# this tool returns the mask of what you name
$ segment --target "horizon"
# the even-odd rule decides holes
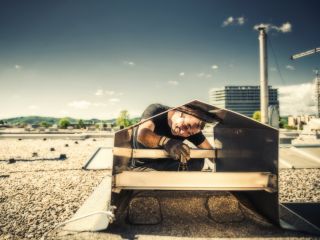
[[[291,55],[319,47],[320,33],[316,32],[320,1],[312,0],[307,2],[297,1],[264,1],[255,2],[244,0],[240,2],[235,0],[198,1],[192,0],[151,2],[144,0],[130,1],[102,0],[86,1],[51,1],[30,0],[27,4],[23,1],[5,2],[0,10],[0,50],[2,58],[0,58],[0,94],[4,100],[0,102],[0,119],[31,115],[60,117],[67,116],[78,119],[96,118],[101,119],[116,118],[121,110],[128,110],[131,117],[138,117],[149,104],[158,102],[170,106],[178,106],[195,99],[208,103],[210,89],[223,87],[227,85],[259,85],[259,51],[257,26],[264,24],[268,31],[268,61],[269,85],[278,89],[281,115],[315,114],[313,83],[315,76],[314,70],[319,68],[319,53],[293,61],[289,59]]]

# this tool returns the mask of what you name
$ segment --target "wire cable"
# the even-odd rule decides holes
[[[278,73],[281,80],[284,85],[287,85],[286,82],[283,77],[280,69],[276,54],[275,53],[272,43],[270,38],[267,38],[271,48],[271,51],[273,55],[275,62],[277,70]]]
[[[115,216],[114,216],[113,212],[112,212],[114,208],[113,207],[111,211],[98,211],[94,212],[84,215],[71,219],[61,223],[56,226],[51,230],[45,233],[41,238],[41,240],[45,240],[48,235],[49,234],[55,231],[59,228],[69,223],[71,223],[88,217],[91,216],[98,214],[105,214],[107,217],[110,223],[112,223],[113,220]]]

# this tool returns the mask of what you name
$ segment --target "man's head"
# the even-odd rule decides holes
[[[196,117],[189,114],[184,113],[180,111],[174,110],[172,110],[170,115],[170,121],[169,119],[171,130],[173,135],[184,137],[188,137],[195,134],[200,132],[204,127],[205,123]]]

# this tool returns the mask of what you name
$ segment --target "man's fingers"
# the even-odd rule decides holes
[[[190,148],[185,144],[182,145],[183,150],[183,154],[187,161],[190,160]]]
[[[174,156],[174,160],[180,160],[181,157],[179,153],[176,153]]]
[[[181,154],[180,161],[181,163],[186,164],[187,163],[187,159],[182,155]]]
[[[185,161],[188,161],[190,158],[190,148],[180,140],[171,139],[168,141],[163,145],[165,149],[173,159],[182,161],[180,160],[185,157]]]
[[[187,151],[188,150],[186,150],[183,148],[179,149],[181,151],[179,151],[181,156],[182,156],[187,159],[189,155]]]
[[[190,153],[190,148],[185,144],[182,145],[183,149],[185,149],[189,155]]]

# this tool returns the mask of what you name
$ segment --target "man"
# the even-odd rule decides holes
[[[174,171],[179,169],[186,170],[200,171],[203,167],[204,163],[204,159],[190,159],[190,147],[184,143],[184,139],[189,141],[199,148],[206,149],[211,149],[212,147],[201,131],[204,127],[205,123],[205,119],[199,111],[186,106],[170,110],[170,107],[159,104],[150,104],[143,113],[141,121],[143,122],[138,128],[135,133],[134,142],[134,148],[164,148],[171,158],[171,159],[152,160],[146,159],[133,159],[133,167],[143,170],[153,169],[156,170],[170,170]],[[152,119],[145,121],[145,120],[150,118]]]

